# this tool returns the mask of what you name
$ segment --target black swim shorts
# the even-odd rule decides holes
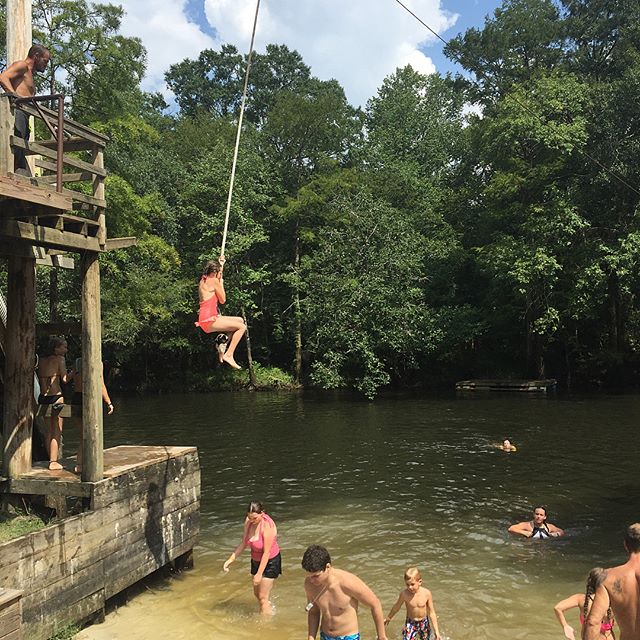
[[[263,577],[275,579],[282,573],[282,566],[281,555],[279,552],[275,557],[271,558],[268,562],[263,573]],[[261,562],[251,559],[251,575],[255,575]]]
[[[40,394],[38,400],[38,404],[43,405],[50,405],[55,404],[59,400],[63,398],[62,394],[50,395]]]

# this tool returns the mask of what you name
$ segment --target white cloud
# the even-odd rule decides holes
[[[348,99],[354,104],[362,105],[375,94],[383,79],[398,67],[409,64],[422,73],[432,73],[435,69],[433,62],[420,51],[419,44],[433,41],[434,36],[392,0],[262,0],[256,38],[256,51],[263,52],[268,43],[284,44],[300,53],[314,75],[322,79],[336,78],[346,90]],[[208,21],[220,36],[216,42],[196,25],[189,23],[183,11],[187,0],[122,0],[121,4],[127,13],[123,26],[124,34],[140,36],[148,51],[149,75],[144,87],[166,91],[162,78],[169,65],[187,58],[195,58],[202,49],[209,47],[218,48],[223,43],[233,44],[244,54],[248,50],[256,4],[255,0],[203,0]],[[404,0],[405,4],[435,30],[440,33],[452,26],[458,17],[441,9],[441,0]]]

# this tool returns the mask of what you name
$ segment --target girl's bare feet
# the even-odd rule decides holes
[[[49,466],[49,470],[62,470],[63,468],[63,466],[59,463],[56,461],[50,461]]]
[[[228,364],[228,365],[237,370],[240,370],[242,367],[236,363],[232,355],[226,354],[222,356],[222,360]]]

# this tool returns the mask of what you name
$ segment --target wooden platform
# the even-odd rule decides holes
[[[557,385],[557,381],[553,379],[523,380],[524,379],[474,379],[456,382],[456,391],[477,391],[540,392],[544,393],[554,390]]]
[[[68,468],[72,461],[65,461],[65,471],[52,471],[38,467],[16,480],[4,482],[16,493],[50,494],[55,490],[60,495],[89,495],[91,509],[54,523],[42,529],[0,544],[0,585],[21,592],[22,634],[30,640],[45,640],[72,623],[103,616],[107,600],[156,570],[170,565],[177,569],[189,567],[199,533],[200,495],[200,469],[196,447],[120,446],[105,450],[105,479],[94,483],[84,483]]]
[[[60,459],[63,470],[49,470],[47,461],[35,463],[32,470],[16,479],[0,478],[0,492],[14,494],[94,497],[101,483],[83,483],[80,478],[80,474],[74,472],[76,461],[75,457]],[[104,480],[116,478],[146,467],[196,452],[196,447],[134,446],[122,445],[104,450]]]

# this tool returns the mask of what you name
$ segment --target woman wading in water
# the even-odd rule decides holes
[[[225,260],[222,255],[219,260],[214,260],[207,262],[199,282],[199,298],[200,302],[199,317],[195,325],[200,327],[206,333],[224,333],[230,338],[226,351],[222,345],[219,351],[219,358],[221,363],[225,362],[234,369],[241,369],[234,359],[235,350],[246,330],[244,320],[240,317],[219,315],[218,303],[225,304],[226,298],[222,274]]]
[[[570,609],[574,608],[578,608],[580,612],[580,624],[582,626],[591,608],[596,590],[602,583],[606,577],[606,571],[601,568],[594,568],[589,572],[586,584],[586,592],[575,594],[555,604],[554,611],[563,630],[566,640],[575,640],[575,634],[574,629],[567,623],[564,613]],[[615,640],[615,635],[613,629],[615,622],[610,607],[601,622],[599,638],[603,640]]]
[[[263,505],[259,502],[251,502],[248,507],[244,525],[244,530],[242,540],[223,565],[223,570],[228,573],[230,564],[236,560],[247,545],[251,550],[251,570],[254,594],[260,605],[260,613],[271,615],[273,611],[269,597],[274,581],[282,572],[280,551],[277,540],[277,528],[273,520],[264,511]]]

